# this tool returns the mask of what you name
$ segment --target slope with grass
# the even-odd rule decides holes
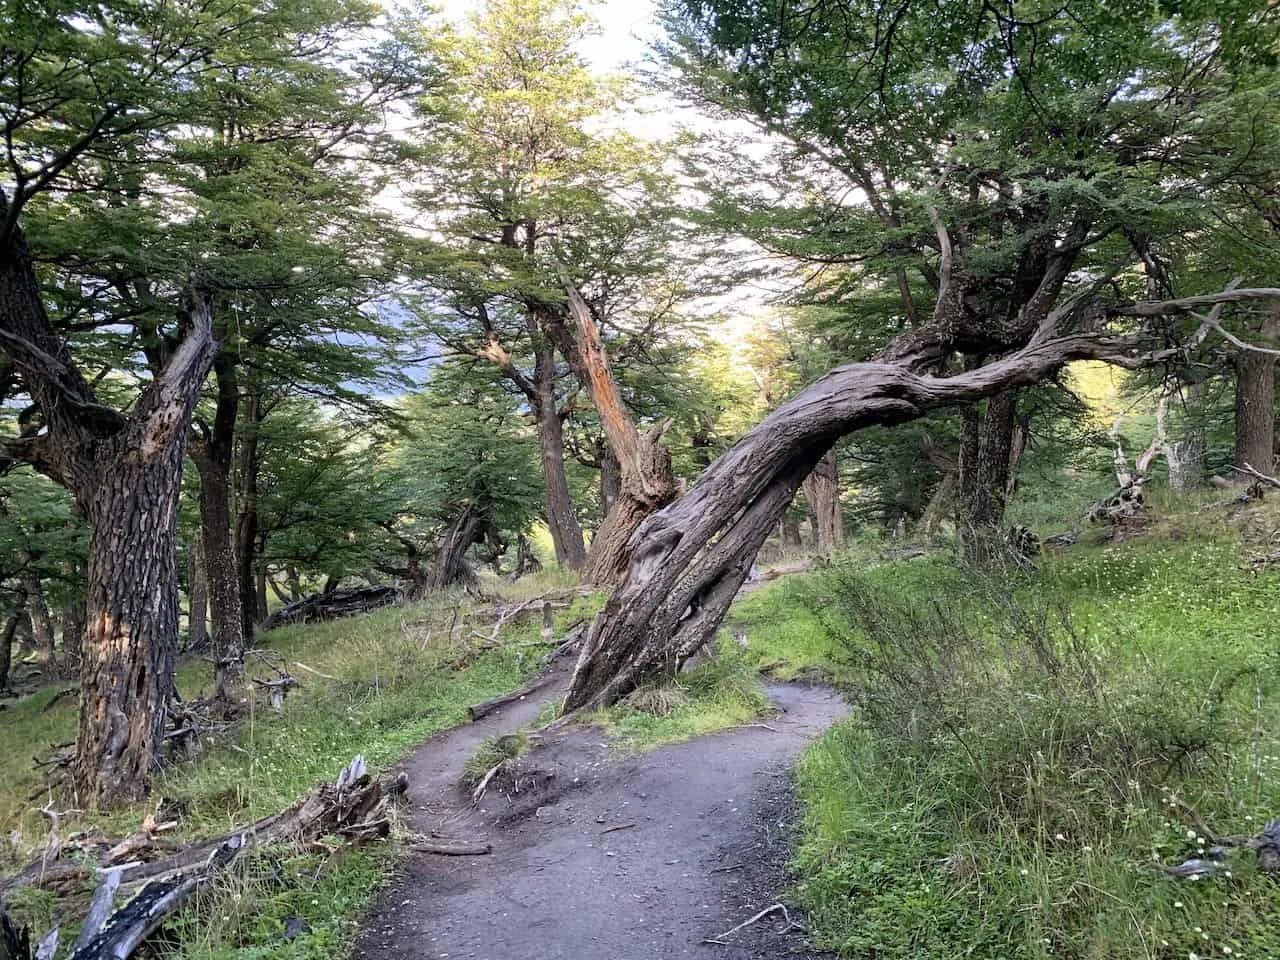
[[[845,957],[1120,958],[1272,957],[1280,954],[1280,900],[1274,880],[1259,874],[1252,851],[1230,850],[1218,875],[1194,881],[1173,878],[1162,867],[1211,852],[1217,836],[1253,834],[1280,811],[1280,692],[1275,685],[1280,621],[1280,570],[1247,563],[1274,538],[1278,514],[1269,504],[1236,514],[1163,505],[1165,519],[1136,540],[1118,544],[1088,543],[1041,560],[1035,573],[960,571],[943,555],[875,566],[853,555],[825,570],[777,584],[740,605],[735,616],[760,662],[786,661],[784,669],[826,669],[850,689],[856,713],[808,750],[797,770],[805,826],[795,861],[797,897],[811,914],[816,943]]]
[[[386,609],[351,619],[279,629],[264,637],[271,650],[285,658],[300,684],[279,713],[259,702],[234,729],[208,736],[197,758],[165,769],[157,777],[153,798],[165,798],[182,811],[179,838],[213,835],[286,807],[318,781],[329,780],[356,754],[363,754],[372,769],[386,768],[409,753],[434,732],[466,721],[466,706],[517,687],[536,667],[546,648],[537,646],[538,622],[504,625],[498,645],[489,646],[473,635],[468,615],[477,605],[463,595],[444,594],[428,602]],[[174,955],[185,960],[249,960],[260,957],[318,960],[344,955],[357,919],[393,865],[393,848],[381,844],[318,856],[269,854],[243,859],[215,885],[203,891],[167,933]],[[46,841],[49,821],[25,797],[40,787],[31,756],[74,736],[74,698],[63,698],[47,710],[52,690],[11,706],[0,729],[0,775],[7,785],[0,808],[0,827],[9,835],[8,868],[27,861]],[[39,932],[82,912],[84,904],[59,902],[51,892],[19,890],[6,903],[13,914]],[[102,815],[74,813],[62,819],[60,831],[99,830],[109,836],[126,836],[154,808],[154,802]],[[208,664],[197,660],[180,666],[179,687],[191,697],[210,683]],[[584,597],[557,614],[558,631],[596,609],[599,597]],[[525,600],[561,583],[553,576],[507,588],[510,601]],[[251,657],[248,673],[272,676],[266,665]]]

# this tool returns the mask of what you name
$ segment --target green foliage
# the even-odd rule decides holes
[[[1042,571],[994,585],[935,558],[892,563],[859,572],[849,563],[750,600],[738,613],[768,612],[801,591],[831,644],[839,644],[835,667],[861,709],[812,748],[798,767],[805,822],[797,860],[799,898],[811,913],[818,943],[849,957],[1025,957],[1157,957],[1268,954],[1276,950],[1274,896],[1247,850],[1230,854],[1231,876],[1193,882],[1166,877],[1154,863],[1178,863],[1206,847],[1202,821],[1222,835],[1254,833],[1280,803],[1269,758],[1280,750],[1273,732],[1280,709],[1270,632],[1278,574],[1241,569],[1238,538],[1213,518],[1174,517],[1154,537],[1042,559]],[[766,619],[747,633],[785,638]]]

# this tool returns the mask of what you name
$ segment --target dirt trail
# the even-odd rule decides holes
[[[492,855],[475,857],[410,856],[367,918],[353,956],[359,960],[462,960],[667,960],[671,958],[747,958],[811,957],[799,932],[778,933],[782,923],[769,918],[735,934],[727,945],[703,944],[775,902],[783,882],[793,811],[788,770],[800,750],[847,709],[837,695],[823,688],[774,684],[767,688],[779,711],[765,726],[741,727],[630,758],[616,758],[598,728],[569,726],[536,746],[515,779],[507,778],[475,807],[457,786],[464,764],[482,739],[530,724],[546,702],[564,694],[568,670],[540,693],[478,723],[446,731],[424,744],[403,766],[410,776],[414,830],[452,837],[482,838],[493,844]]]

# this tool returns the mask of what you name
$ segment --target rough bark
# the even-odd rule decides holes
[[[1273,473],[1275,420],[1275,355],[1245,350],[1238,355],[1235,362],[1237,375],[1235,413],[1236,436],[1234,454],[1234,465],[1242,468],[1247,465],[1267,474]],[[1259,331],[1252,339],[1260,345],[1271,347],[1280,331],[1280,308],[1272,307],[1267,313]]]
[[[427,589],[439,589],[458,584],[468,584],[475,581],[475,573],[466,560],[466,552],[484,537],[487,526],[486,518],[470,503],[447,529],[438,546],[437,558],[427,579]]]
[[[72,778],[81,807],[104,804],[144,795],[161,743],[167,702],[173,690],[173,662],[178,630],[178,581],[176,565],[176,515],[187,435],[194,404],[215,352],[209,297],[198,290],[180,317],[182,337],[148,353],[153,377],[127,415],[101,404],[77,368],[65,342],[51,327],[23,232],[15,226],[0,243],[0,340],[42,416],[42,432],[4,443],[9,455],[26,460],[69,489],[90,526],[86,605],[87,625],[82,651],[80,722]]]
[[[814,528],[816,552],[826,554],[842,549],[844,542],[844,527],[840,496],[838,469],[834,448],[826,453],[802,484],[803,492],[810,511],[810,518]]]
[[[32,635],[38,663],[42,674],[47,677],[57,675],[58,665],[55,654],[55,635],[54,626],[45,597],[42,585],[38,577],[30,575],[23,579],[23,588],[26,595],[28,611],[32,627]]]
[[[266,613],[258,610],[255,574],[259,536],[258,507],[258,477],[260,468],[259,445],[259,427],[264,415],[258,394],[251,384],[245,390],[242,402],[236,483],[237,512],[235,542],[237,577],[243,626],[243,643],[246,648],[252,645],[255,626]]]
[[[840,436],[874,424],[889,425],[916,418],[937,407],[971,403],[1038,382],[1072,359],[1096,358],[1131,365],[1148,360],[1135,358],[1136,340],[1093,333],[1056,336],[1062,315],[1045,313],[1039,335],[1005,358],[944,379],[918,373],[937,362],[949,342],[936,331],[910,331],[887,349],[878,361],[839,366],[775,410],[712,465],[684,497],[647,519],[636,534],[630,568],[588,633],[565,705],[566,712],[612,703],[646,680],[673,671],[714,634],[764,538],[777,526],[800,483]]]
[[[196,465],[200,481],[199,506],[204,574],[212,629],[212,657],[214,661],[215,697],[224,702],[240,698],[244,684],[245,619],[242,607],[236,552],[232,537],[231,484],[235,445],[235,436],[240,400],[234,359],[220,353],[213,363],[217,394],[213,424],[203,428],[191,448],[191,458]]]
[[[678,491],[672,468],[671,456],[661,439],[671,423],[667,420],[642,432],[627,408],[612,370],[598,325],[590,308],[573,284],[566,284],[567,316],[555,316],[544,321],[545,328],[550,331],[591,398],[609,447],[619,465],[620,478],[616,499],[593,538],[583,571],[584,581],[601,585],[615,584],[628,563],[631,538],[645,517],[674,500]]]
[[[12,663],[12,650],[16,632],[21,615],[19,612],[14,612],[7,617],[0,635],[0,692],[10,690],[10,674]]]
[[[962,442],[961,470],[966,474],[961,483],[964,494],[961,503],[961,540],[966,557],[974,562],[988,560],[1001,541],[1000,531],[1011,483],[1011,467],[1015,433],[1017,397],[1014,389],[988,398],[976,420],[978,424],[976,448],[972,434],[973,417],[964,422],[965,435]]]
[[[208,608],[208,590],[203,558],[202,537],[198,531],[188,549],[188,620],[187,651],[192,652],[205,652],[208,642],[207,622]]]

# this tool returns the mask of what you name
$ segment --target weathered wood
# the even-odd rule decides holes
[[[538,677],[519,688],[497,697],[474,704],[467,708],[468,721],[475,722],[511,703],[521,700],[551,683],[556,678],[544,675]]]
[[[264,632],[283,626],[330,620],[363,613],[399,602],[403,598],[400,590],[393,586],[382,585],[339,590],[311,595],[298,602],[279,609],[262,623],[261,628]]]
[[[1087,291],[1052,310],[1066,274],[1055,268],[1029,305],[1029,326],[1004,357],[949,377],[926,374],[959,347],[971,353],[983,330],[963,314],[947,315],[943,298],[934,322],[904,333],[872,361],[838,366],[772,412],[704,472],[689,493],[644,521],[632,540],[629,569],[588,632],[565,705],[566,712],[612,704],[642,683],[672,673],[715,633],[764,540],[780,521],[801,482],[840,436],[874,425],[890,425],[912,420],[940,407],[967,404],[1041,382],[1071,360],[1096,359],[1131,368],[1162,362],[1178,353],[1137,332],[1114,335],[1101,325],[1108,315],[1159,316],[1229,301],[1280,297],[1280,290],[1227,290],[1213,297],[1108,307]],[[1065,332],[1079,322],[1080,332]]]

